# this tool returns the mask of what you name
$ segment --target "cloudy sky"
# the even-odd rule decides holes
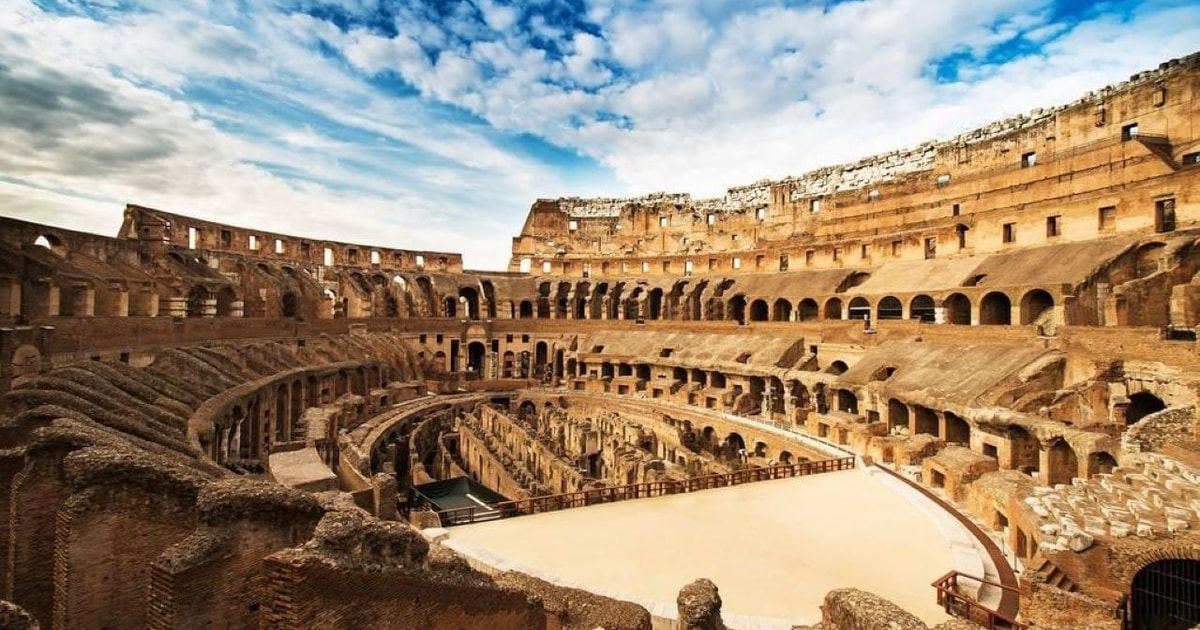
[[[788,2],[777,0],[527,0],[0,0],[0,214],[114,235],[124,202],[133,202],[242,226],[387,246],[463,251],[469,268],[501,269],[531,201],[538,197],[628,195],[664,190],[712,196],[731,186],[785,175],[957,133],[993,119],[1075,99],[1083,93],[1194,51],[1200,41],[1200,10],[1193,1],[887,0]]]

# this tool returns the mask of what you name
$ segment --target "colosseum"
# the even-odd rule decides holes
[[[458,253],[390,249],[214,223],[131,204],[114,238],[0,217],[0,540],[3,544],[0,627],[59,628],[768,629],[1016,629],[1175,630],[1200,626],[1200,348],[1200,58],[1199,54],[1169,61],[1071,103],[1003,120],[950,139],[773,181],[759,181],[708,200],[669,192],[622,199],[543,198],[533,203],[504,272],[467,271]]]

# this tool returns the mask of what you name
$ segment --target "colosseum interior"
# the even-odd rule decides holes
[[[0,218],[0,511],[4,556],[0,626],[19,628],[434,628],[438,629],[907,628],[1184,629],[1200,625],[1200,353],[1200,55],[1191,55],[1088,94],[1075,102],[992,124],[957,137],[775,181],[759,181],[710,200],[666,193],[626,199],[544,199],[533,202],[505,272],[464,270],[460,254],[379,248],[219,224],[130,204],[115,238]]]

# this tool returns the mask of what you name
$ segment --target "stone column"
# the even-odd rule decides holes
[[[161,307],[163,302],[166,302],[165,307],[166,315],[172,317],[185,317],[187,309],[187,299],[184,297],[170,297],[160,300],[160,313],[162,309]]]
[[[201,303],[201,313],[202,317],[209,318],[215,317],[217,312],[217,298],[210,296],[203,299]]]
[[[114,313],[111,315],[118,317],[129,317],[129,309],[130,295],[128,290],[117,288],[116,291],[116,297],[114,305]]]
[[[243,300],[236,300],[231,303],[231,310],[230,317],[244,317],[245,309],[245,304]]]

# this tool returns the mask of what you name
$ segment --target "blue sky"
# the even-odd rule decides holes
[[[0,0],[0,214],[113,235],[124,203],[131,202],[266,230],[399,247],[462,251],[470,268],[502,269],[529,205],[538,197],[638,195],[661,190],[718,196],[728,187],[778,177],[954,134],[998,118],[1068,101],[1163,61],[1193,52],[1200,39],[1200,9],[1192,2],[1054,2],[1046,0],[861,0],[851,2],[559,0],[434,0]]]

